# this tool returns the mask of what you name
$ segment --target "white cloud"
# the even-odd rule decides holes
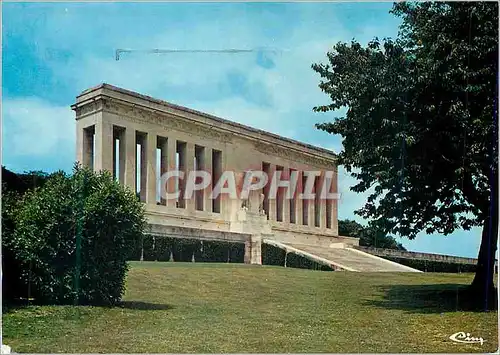
[[[50,103],[34,97],[27,97],[25,98],[4,98],[2,112],[3,127],[2,131],[3,151],[5,156],[6,152],[10,157],[15,156],[29,156],[34,158],[41,157],[54,156],[59,154],[62,150],[73,149],[75,142],[75,122],[74,114],[70,107],[60,106],[55,106]]]

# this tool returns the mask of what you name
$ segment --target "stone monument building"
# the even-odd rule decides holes
[[[293,171],[297,177],[297,193],[304,191],[305,171],[334,171],[330,192],[337,193],[337,174],[336,157],[333,152],[160,100],[106,84],[101,85],[81,92],[72,108],[76,114],[76,136],[77,160],[85,167],[112,172],[114,177],[137,193],[145,208],[151,234],[157,235],[210,240],[228,240],[246,243],[245,263],[261,264],[261,243],[265,242],[304,255],[342,270],[357,270],[348,259],[363,259],[375,269],[384,260],[384,268],[392,270],[401,266],[353,249],[359,239],[339,236],[337,226],[338,200],[318,198],[319,194],[313,199],[285,198],[286,188],[279,188],[276,199],[268,198],[269,183],[260,191],[254,191],[244,200],[221,194],[217,199],[209,199],[214,182],[226,171],[234,172],[237,184],[242,184],[245,171],[260,170],[272,175],[276,171],[281,171],[281,180],[287,180]],[[202,170],[210,172],[213,178],[210,188],[194,192],[191,198],[166,199],[161,196],[161,176],[170,170],[191,171]],[[186,185],[181,179],[170,178],[165,186],[166,192],[185,191]],[[314,191],[318,190],[325,178],[324,173],[314,180]]]

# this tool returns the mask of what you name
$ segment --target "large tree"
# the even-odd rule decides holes
[[[350,189],[357,192],[370,192],[366,205],[356,212],[377,224],[388,233],[395,233],[413,239],[420,232],[449,234],[459,228],[467,230],[474,226],[482,226],[482,235],[477,270],[471,289],[485,307],[497,304],[492,302],[494,265],[498,231],[497,79],[498,73],[498,4],[494,2],[433,2],[409,3],[395,3],[391,12],[402,20],[397,39],[373,40],[364,46],[354,40],[350,43],[337,43],[327,55],[328,63],[313,64],[312,68],[321,76],[320,88],[332,99],[330,104],[313,108],[320,113],[347,107],[346,114],[330,122],[316,125],[319,129],[342,136],[344,149],[339,156],[339,163],[357,179],[357,184]]]

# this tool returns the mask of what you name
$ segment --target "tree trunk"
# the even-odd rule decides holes
[[[493,282],[495,271],[495,256],[497,248],[498,236],[498,174],[496,170],[492,177],[493,182],[490,186],[492,187],[488,216],[485,220],[483,225],[481,243],[478,256],[478,262],[475,276],[470,288],[473,293],[475,299],[479,302],[478,306],[485,310],[497,309],[497,304],[496,293]]]

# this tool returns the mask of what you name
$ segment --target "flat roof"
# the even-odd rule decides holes
[[[336,159],[337,154],[330,150],[319,147],[282,136],[235,122],[225,119],[206,113],[158,99],[142,94],[105,83],[100,84],[100,85],[84,90],[81,94],[77,96],[77,104],[78,102],[78,98],[100,89],[104,89],[113,91],[147,101],[152,103],[157,104],[176,110],[197,115],[217,122],[226,125],[232,126],[250,132],[255,133],[272,138],[277,139],[329,155],[331,158]]]

